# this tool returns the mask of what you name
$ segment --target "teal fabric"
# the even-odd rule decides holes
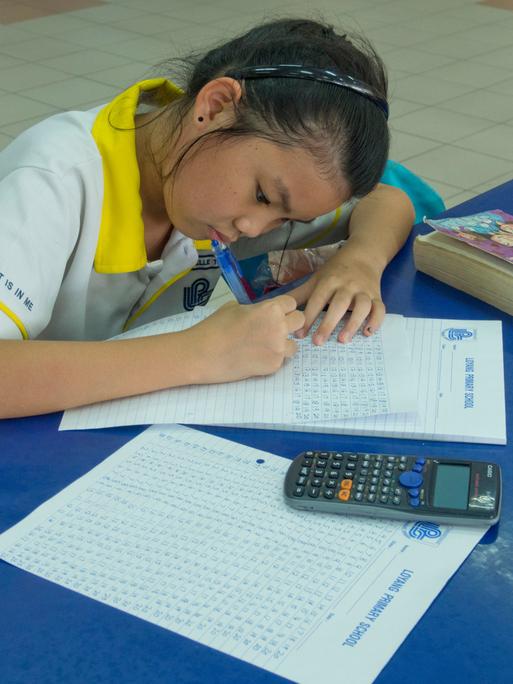
[[[408,195],[414,206],[415,210],[415,223],[421,222],[425,216],[432,218],[436,216],[445,210],[444,202],[438,193],[428,184],[400,163],[390,160],[386,164],[385,172],[381,179],[382,183],[400,188]]]

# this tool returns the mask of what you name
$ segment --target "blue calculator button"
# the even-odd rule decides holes
[[[404,487],[409,488],[416,488],[420,487],[423,483],[423,477],[419,473],[411,471],[405,471],[400,474],[399,479],[399,483]]]
[[[422,465],[416,463],[416,464],[413,465],[412,468],[413,471],[418,473],[422,472],[423,468]]]
[[[414,507],[418,507],[420,504],[420,500],[418,497],[417,497],[410,498],[409,503],[409,504]]]
[[[416,460],[416,464],[424,466],[426,462],[426,459],[422,458],[417,458]]]
[[[408,495],[413,498],[419,497],[420,491],[418,488],[412,488],[408,490]]]

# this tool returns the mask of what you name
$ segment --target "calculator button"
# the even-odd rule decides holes
[[[378,492],[377,491],[377,485],[371,485],[369,488],[369,492],[372,493]]]
[[[363,499],[363,494],[361,492],[357,492],[354,496],[354,500],[357,501],[362,501]]]
[[[351,462],[348,462],[346,465],[346,469],[349,470],[355,470],[356,468],[356,464]]]
[[[378,455],[380,454],[376,455],[375,456],[375,462],[381,463],[383,460],[383,455]]]
[[[383,485],[388,486],[390,486],[391,482],[391,478],[389,477],[387,477],[383,479]]]
[[[420,491],[418,488],[412,488],[408,490],[408,493],[410,497],[419,497]]]
[[[366,478],[364,477],[359,477],[358,479],[358,483],[361,484],[365,484],[366,482]]]
[[[305,476],[301,476],[299,477],[298,478],[296,484],[302,486],[306,484],[308,478]]]
[[[340,473],[336,470],[331,470],[330,472],[329,470],[328,476],[330,479],[337,478],[339,477]]]
[[[413,497],[409,499],[409,504],[414,507],[418,507],[420,504],[420,499],[417,497]]]
[[[300,469],[300,475],[307,476],[308,476],[310,472],[310,468],[304,467]]]
[[[420,487],[423,483],[423,477],[419,474],[415,472],[410,471],[402,472],[399,478],[399,482],[403,487],[410,488],[415,488]]]
[[[400,489],[402,488],[396,488],[394,489],[394,493],[396,496],[400,496],[401,495],[403,490]]]
[[[390,488],[387,486],[383,486],[381,490],[381,493],[384,495],[388,495],[390,491]]]
[[[348,501],[350,497],[350,490],[348,489],[342,489],[338,492],[338,496],[339,500],[344,501]]]
[[[391,478],[393,474],[393,471],[387,469],[384,474],[385,477],[387,478]]]
[[[317,487],[321,486],[322,482],[322,478],[316,478],[312,479],[311,483],[313,487]]]
[[[325,486],[329,488],[333,488],[336,487],[337,483],[337,479],[329,479],[325,484]]]
[[[406,465],[405,463],[400,463],[398,467],[399,470],[404,471],[405,471],[407,466]]]
[[[399,505],[401,502],[401,500],[399,496],[395,496],[392,500],[394,505]]]
[[[379,469],[375,469],[372,471],[372,475],[376,477],[379,477],[380,475],[380,471]]]
[[[304,458],[303,461],[303,465],[307,467],[309,467],[312,465],[313,461],[313,459],[309,458]]]
[[[320,491],[318,487],[310,487],[308,490],[308,496],[312,497],[313,498],[317,498],[319,495],[319,491]]]
[[[354,473],[350,471],[348,471],[344,473],[344,478],[347,479],[353,479],[354,475]]]
[[[325,468],[327,464],[327,460],[325,459],[319,459],[318,461],[317,459],[316,467],[319,468]]]
[[[412,467],[412,471],[419,473],[421,473],[423,469],[422,465],[414,464]]]
[[[353,453],[352,453],[348,455],[348,461],[357,461],[358,459],[358,455]]]
[[[320,468],[316,468],[314,471],[314,475],[317,477],[323,477],[324,475],[324,470]]]
[[[356,486],[356,491],[359,492],[363,492],[365,488],[365,485],[362,483],[361,483]]]
[[[385,504],[389,503],[388,502],[388,496],[384,495],[380,497],[380,503]]]
[[[374,503],[376,499],[376,495],[372,493],[369,493],[367,497],[367,501],[371,503]]]
[[[416,460],[416,464],[421,465],[425,465],[426,461],[424,458],[417,458]]]
[[[336,453],[332,455],[333,460],[343,460],[344,457],[343,454],[339,453]]]
[[[323,493],[323,497],[327,499],[331,499],[334,498],[335,493],[333,489],[325,489]]]
[[[406,463],[407,461],[407,457],[405,456],[401,456],[400,458],[400,462],[402,463]]]
[[[294,489],[293,494],[296,497],[300,497],[303,495],[304,491],[304,487],[300,486],[298,486]]]
[[[373,485],[377,485],[379,481],[379,478],[377,477],[372,477],[370,480],[371,484]]]
[[[331,464],[331,468],[334,469],[340,469],[342,464],[341,465],[340,461],[333,461]]]
[[[340,484],[340,488],[344,490],[350,490],[352,486],[353,482],[349,479],[343,479]]]
[[[364,460],[362,463],[362,468],[368,468],[370,466],[370,462],[368,460]]]
[[[368,474],[368,470],[367,469],[362,467],[360,470],[360,475],[365,476]]]

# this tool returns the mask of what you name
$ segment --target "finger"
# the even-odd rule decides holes
[[[383,322],[385,316],[386,310],[384,303],[378,299],[374,299],[372,302],[372,308],[371,313],[365,326],[363,330],[364,335],[369,336],[373,334],[380,327]]]
[[[332,296],[332,292],[327,291],[314,290],[307,302],[304,312],[305,316],[305,322],[302,330],[298,331],[297,336],[301,338],[305,337],[313,324],[317,319]]]
[[[312,337],[313,344],[322,345],[330,336],[337,325],[346,313],[351,303],[351,297],[348,295],[337,294],[332,300],[318,328]]]
[[[262,302],[262,304],[267,306],[271,305],[278,304],[283,313],[287,314],[292,312],[296,310],[297,304],[295,298],[286,293],[285,295],[281,295],[274,298],[268,302]]]
[[[294,298],[298,306],[303,305],[309,298],[311,294],[315,287],[315,279],[311,276],[306,282],[299,286],[289,291],[288,294]]]
[[[287,339],[285,345],[284,354],[285,358],[290,358],[294,356],[297,351],[297,345],[293,340]]]
[[[345,343],[350,342],[371,311],[372,303],[367,295],[360,294],[355,297],[353,303],[352,312],[345,324],[338,337],[338,341]]]
[[[305,319],[304,313],[298,310],[296,310],[286,315],[286,321],[288,333],[291,333],[301,329],[304,325]]]

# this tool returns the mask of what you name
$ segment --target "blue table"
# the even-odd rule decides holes
[[[147,684],[159,682],[215,683],[246,682],[252,683],[285,681],[276,676],[0,562],[0,680],[2,684],[123,682]],[[306,448],[359,450],[442,455],[495,460],[502,465],[505,491],[501,524],[491,530],[452,579],[376,680],[380,684],[393,684],[408,681],[424,684],[470,681],[499,684],[513,681],[511,666],[513,655],[513,476],[512,447],[320,435],[240,429],[212,428],[211,433],[289,457]],[[0,531],[5,530],[97,464],[143,429],[138,427],[57,433],[60,413],[34,418],[0,421]],[[410,240],[385,273],[383,292],[389,311],[413,316],[503,320],[506,379],[513,373],[513,326],[511,317],[413,270]],[[455,216],[498,207],[513,214],[513,180],[446,213]],[[512,382],[505,382],[509,439],[511,435]]]

